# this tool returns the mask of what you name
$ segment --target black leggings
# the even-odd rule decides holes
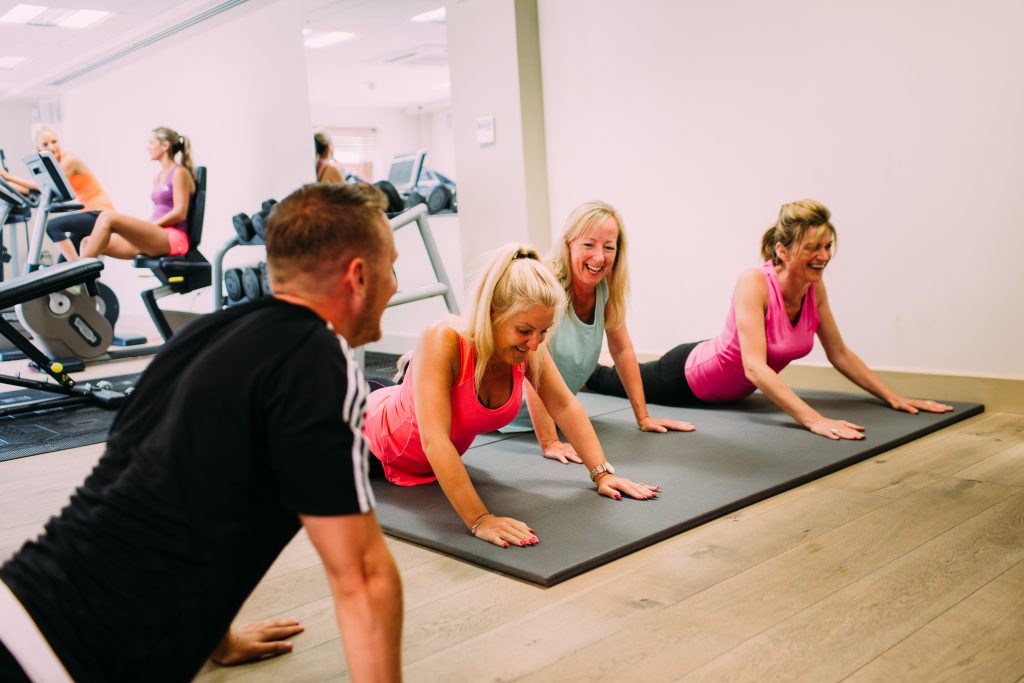
[[[88,211],[84,212],[71,213],[54,217],[47,221],[46,230],[47,234],[54,243],[70,238],[75,246],[76,250],[79,249],[82,238],[91,234],[100,211]]]
[[[685,365],[688,357],[692,351],[701,341],[677,345],[657,360],[639,364],[643,388],[647,402],[670,406],[691,406],[705,403],[694,395],[685,378]],[[628,397],[615,367],[599,366],[586,382],[586,388],[596,393],[622,397]]]

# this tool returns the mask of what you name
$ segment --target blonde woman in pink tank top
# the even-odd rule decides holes
[[[525,522],[491,513],[476,491],[461,458],[476,436],[509,423],[519,412],[524,381],[529,383],[585,464],[599,494],[618,499],[623,494],[639,499],[655,498],[658,486],[636,483],[617,475],[607,461],[587,414],[566,385],[542,342],[566,303],[563,289],[532,248],[510,244],[497,251],[477,284],[465,324],[456,326],[451,320],[435,324],[424,332],[411,358],[402,384],[375,391],[369,395],[363,432],[379,465],[370,467],[396,485],[408,486],[437,481],[464,524],[475,537],[502,547],[537,544],[537,536]]]
[[[783,204],[777,221],[763,234],[761,249],[765,263],[759,268],[746,270],[739,276],[724,331],[716,338],[697,343],[679,345],[658,360],[640,365],[645,394],[653,402],[680,405],[734,401],[759,390],[809,431],[834,440],[863,438],[864,427],[848,421],[824,416],[798,396],[778,374],[789,362],[809,354],[816,334],[833,366],[858,386],[879,398],[892,408],[914,414],[918,412],[949,412],[953,407],[933,401],[906,398],[889,389],[843,341],[828,302],[822,275],[831,258],[836,233],[828,208],[811,198]],[[625,395],[612,369],[600,366],[586,383],[589,390],[612,395]]]

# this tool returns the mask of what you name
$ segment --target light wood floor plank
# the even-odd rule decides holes
[[[847,677],[1010,568],[1024,559],[1024,490],[1014,495],[983,511],[892,562],[709,662],[677,681],[745,681],[792,680],[837,681]]]
[[[973,479],[1024,487],[1024,444],[1018,444],[956,473],[957,478]]]
[[[771,626],[800,611],[1014,493],[1016,488],[972,482],[941,482],[874,511],[721,581],[661,612],[655,613],[622,631],[610,631],[605,638],[564,657],[522,680],[612,680],[633,674],[639,667],[651,672],[647,677],[651,681],[671,680],[680,673],[695,668]],[[699,565],[678,568],[679,578],[700,573]],[[633,590],[644,590],[639,584]]]
[[[915,441],[839,472],[830,481],[831,486],[897,498],[958,472],[971,465],[1024,442],[1024,415],[999,413],[981,415],[954,426],[953,431],[943,430],[924,439]]]
[[[937,683],[962,681],[1011,682],[1024,678],[1024,561],[969,596],[846,679],[846,683],[871,683],[877,681],[928,681]]]

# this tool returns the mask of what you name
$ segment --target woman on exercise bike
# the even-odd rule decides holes
[[[566,303],[562,288],[530,247],[509,244],[496,252],[473,290],[469,316],[464,325],[449,321],[434,324],[423,333],[408,363],[401,385],[376,390],[369,396],[363,430],[375,458],[371,458],[371,475],[405,487],[437,481],[467,528],[477,538],[502,547],[533,545],[538,538],[525,522],[491,513],[476,491],[461,458],[477,435],[503,427],[519,413],[523,384],[529,384],[586,464],[599,494],[618,499],[624,494],[639,499],[655,498],[659,487],[635,483],[613,473],[585,411],[566,386],[542,343]]]
[[[46,233],[60,251],[64,259],[72,260],[78,257],[77,246],[83,238],[91,233],[101,211],[115,211],[114,204],[96,177],[82,159],[62,149],[57,131],[47,124],[33,124],[32,137],[37,151],[53,153],[75,193],[77,201],[85,207],[79,211],[51,217],[47,222]],[[13,176],[0,169],[0,175],[23,193],[39,189],[35,182]]]
[[[831,258],[837,231],[830,222],[831,212],[816,200],[806,199],[782,205],[778,218],[762,236],[761,253],[766,262],[760,267],[744,271],[738,279],[723,333],[715,339],[679,345],[657,360],[639,365],[644,389],[649,400],[668,405],[688,405],[739,400],[759,389],[774,403],[811,432],[834,440],[863,438],[864,427],[844,420],[825,417],[799,397],[778,374],[788,363],[809,353],[817,334],[832,365],[854,383],[896,409],[910,413],[951,411],[953,407],[929,400],[908,399],[892,391],[844,344],[829,306],[822,275]],[[594,392],[622,396],[625,392],[613,368],[600,366],[587,381],[587,387]]]
[[[92,233],[83,243],[82,257],[95,257],[102,254],[129,260],[142,253],[152,257],[168,255],[181,256],[188,252],[187,218],[190,198],[196,189],[189,139],[169,128],[161,127],[152,131],[148,147],[150,158],[161,165],[155,180],[151,197],[154,203],[154,211],[149,221],[110,211],[100,213]]]
[[[620,214],[611,205],[598,201],[590,201],[579,206],[570,213],[564,229],[547,262],[564,289],[567,302],[564,319],[548,341],[547,346],[554,363],[571,392],[577,393],[597,366],[603,339],[607,339],[609,349],[632,407],[639,430],[652,432],[693,431],[693,425],[686,422],[653,417],[649,414],[634,349],[625,322],[625,311],[628,280],[626,257],[626,239]],[[572,446],[560,441],[552,419],[530,386],[524,387],[525,403],[516,419],[503,432],[534,431],[544,456],[564,462],[582,462]]]

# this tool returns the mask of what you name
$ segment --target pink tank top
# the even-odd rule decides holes
[[[386,477],[393,484],[408,486],[436,481],[420,440],[414,405],[412,372],[410,366],[406,371],[402,384],[378,390],[369,395],[363,431],[372,452],[382,462]],[[490,409],[481,404],[477,396],[474,380],[475,361],[472,346],[460,334],[460,373],[450,393],[451,409],[450,439],[461,457],[478,435],[503,427],[513,420],[519,411],[522,400],[522,385],[525,369],[524,363],[512,367],[513,386],[510,397],[504,405],[495,409]]]
[[[731,304],[728,314],[725,329],[718,337],[701,343],[693,349],[686,361],[685,379],[696,397],[707,402],[726,402],[740,399],[754,392],[756,388],[745,376],[735,318],[735,305]],[[792,324],[787,316],[776,269],[772,262],[768,261],[760,267],[768,288],[768,301],[765,316],[765,328],[768,366],[778,373],[792,361],[808,354],[813,346],[815,334],[820,322],[813,285],[809,287],[803,301],[800,314],[796,323]]]

